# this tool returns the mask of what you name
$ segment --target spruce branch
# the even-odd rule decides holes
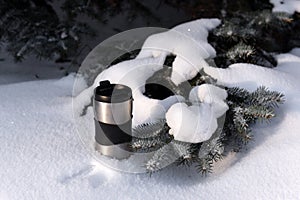
[[[250,119],[258,119],[260,120],[267,119],[267,120],[272,118],[276,116],[275,115],[274,110],[268,109],[267,107],[259,106],[249,106],[248,108],[244,108],[243,111],[245,116],[249,116]]]
[[[213,30],[214,35],[218,37],[222,37],[228,40],[235,41],[239,40],[238,39],[236,34],[237,30],[237,28],[234,23],[231,23],[230,21],[226,21],[216,29]]]
[[[224,134],[228,137],[227,140],[228,141],[232,140],[229,138],[233,138],[237,143],[238,148],[240,148],[254,138],[251,132],[251,124],[255,123],[257,120],[261,121],[268,120],[275,117],[275,113],[274,108],[280,104],[284,102],[284,95],[278,92],[269,90],[265,87],[261,86],[251,93],[244,89],[236,88],[227,88],[228,96],[228,104],[230,108],[226,116],[226,121],[224,127]]]
[[[230,49],[229,50],[226,54],[226,55],[230,60],[234,61],[243,59],[244,60],[250,59],[255,53],[255,48],[249,45],[244,44],[243,42],[239,42],[238,44],[234,46]]]
[[[254,91],[251,95],[251,99],[250,104],[253,105],[264,106],[268,108],[273,108],[278,107],[278,105],[283,103],[285,101],[284,96],[283,94],[275,91],[271,91],[267,88],[264,86],[259,86],[256,91]]]
[[[165,119],[161,119],[154,122],[150,122],[142,124],[139,125],[133,128],[132,133],[133,136],[139,138],[144,138],[155,137],[157,136],[164,131],[165,131],[166,127],[166,121]]]
[[[166,120],[162,119],[155,122],[141,124],[134,128],[133,129],[132,134],[133,138],[131,143],[131,147],[133,151],[147,152],[155,150],[166,144],[171,141],[172,137],[168,134],[169,127],[166,124]]]
[[[168,144],[172,139],[172,137],[167,133],[169,132],[163,132],[165,133],[161,133],[161,135],[155,137],[143,138],[139,138],[133,137],[131,144],[131,146],[130,144],[132,150],[138,152],[149,152],[154,151],[163,146],[164,145]]]
[[[213,165],[213,161],[210,159],[202,158],[204,159],[199,159],[197,162],[197,163],[196,167],[198,172],[202,174],[202,176],[206,176],[210,173],[212,173],[213,169],[212,171]]]
[[[154,123],[143,124],[134,129],[134,135],[140,135],[140,138],[134,138],[133,146],[145,150],[155,150],[152,157],[145,165],[146,169],[150,174],[163,168],[173,163],[180,165],[189,166],[194,165],[199,173],[205,176],[213,171],[213,164],[223,158],[223,154],[226,146],[226,151],[230,148],[235,151],[238,151],[253,139],[251,127],[257,120],[269,120],[275,116],[274,108],[284,101],[284,95],[278,92],[268,90],[266,87],[259,87],[254,92],[250,92],[244,89],[235,87],[236,88],[226,88],[228,95],[227,101],[229,106],[229,109],[226,114],[225,123],[223,128],[219,127],[209,140],[195,144],[177,141],[172,138],[166,131],[169,127],[165,123],[165,119]]]
[[[163,168],[173,163],[177,163],[175,164],[180,165],[190,166],[190,165],[198,160],[197,155],[200,146],[199,144],[195,144],[177,141],[176,140],[172,140],[171,142],[165,145],[156,151],[155,151],[153,156],[152,157],[146,164],[146,168],[147,170],[150,174]]]
[[[203,157],[198,157],[198,159],[196,161],[196,168],[198,172],[205,176],[209,173],[212,173],[213,169],[213,164],[218,161],[222,159],[223,159],[224,145],[222,141],[224,139],[221,137],[219,138],[213,139],[215,140],[215,144],[211,144],[212,147],[211,147],[209,152]],[[201,153],[202,149],[201,148],[199,153]]]
[[[227,90],[228,96],[227,101],[239,103],[244,103],[248,98],[250,94],[251,93],[247,91],[247,90],[243,88],[234,87],[232,88],[227,88]]]
[[[161,148],[154,152],[154,154],[150,160],[148,160],[145,166],[148,173],[149,172],[151,174],[173,163],[178,159],[179,155],[174,147],[173,141],[171,142],[161,147]]]
[[[177,141],[174,140],[174,145],[178,153],[179,157],[176,161],[177,165],[191,166],[197,159],[198,155],[197,155],[201,146],[201,144],[196,144],[188,143]]]

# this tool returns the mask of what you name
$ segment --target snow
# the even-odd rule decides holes
[[[204,67],[208,65],[204,59],[214,57],[216,53],[212,46],[207,42],[208,31],[214,28],[220,24],[220,20],[216,19],[201,19],[185,23],[177,26],[166,32],[155,34],[147,38],[144,44],[140,53],[136,58],[142,58],[149,57],[150,54],[155,57],[160,56],[164,57],[166,53],[169,54],[173,54],[177,56],[173,62],[171,80],[177,85],[184,81],[192,78]]]
[[[299,12],[300,12],[300,1],[298,0],[270,0],[270,2],[274,5],[273,12],[286,12],[292,14],[296,11]]]
[[[282,92],[286,95],[286,103],[276,110],[277,117],[267,124],[258,124],[253,127],[255,139],[249,146],[248,150],[238,153],[231,153],[216,165],[214,173],[205,178],[192,169],[169,167],[151,177],[146,174],[138,174],[140,166],[132,166],[140,161],[141,155],[120,161],[103,157],[100,163],[95,155],[90,138],[93,134],[92,107],[87,108],[85,117],[79,117],[80,105],[88,105],[92,94],[92,87],[83,91],[73,99],[72,86],[75,80],[74,74],[59,80],[46,80],[0,85],[0,147],[0,196],[1,200],[28,199],[158,199],[228,199],[265,199],[299,199],[300,179],[298,173],[300,166],[299,154],[300,150],[299,122],[300,118],[300,79],[300,64],[299,49],[295,49],[289,53],[277,56],[279,66],[272,69],[246,64],[235,64],[226,69],[220,69],[209,67],[203,59],[191,63],[199,70],[199,63],[203,63],[205,72],[218,79],[218,83],[227,86],[239,86],[253,91],[260,85]],[[135,60],[118,64],[118,71],[112,67],[97,78],[95,85],[103,78],[109,78],[113,81],[123,81],[133,87],[137,99],[143,90],[142,81],[156,71],[161,68],[162,60],[169,52],[181,54],[189,50],[189,46],[183,46],[184,51],[180,49],[149,50],[141,53],[141,57]],[[195,114],[194,110],[200,108],[202,112],[208,112],[213,115],[220,112],[211,110],[210,104],[216,103],[211,99],[206,97],[206,92],[201,92],[211,88],[207,87],[193,91],[190,98],[195,101],[195,92],[204,106],[193,105],[188,107],[180,97],[170,97],[163,102],[144,99],[147,104],[135,105],[143,112],[138,118],[145,120],[152,120],[145,117],[154,112],[160,117],[168,110],[168,106],[178,102],[172,109],[179,106],[191,115]],[[147,65],[136,79],[141,82],[137,82],[124,75],[128,72],[126,66],[134,66],[132,62],[142,67]],[[199,50],[192,55],[213,56],[213,51],[205,53],[201,47],[194,47]],[[219,98],[218,103],[222,102],[226,94],[222,92],[214,93],[214,88],[211,93]],[[213,27],[217,22],[208,23],[201,21],[205,30]],[[185,34],[194,30],[191,23]],[[203,47],[210,49],[203,38]],[[136,68],[130,68],[134,73],[138,73]],[[6,74],[0,74],[1,79],[6,78]],[[190,123],[195,119],[185,118],[190,120],[186,124]],[[81,77],[77,77],[76,81],[82,81]],[[78,88],[75,95],[83,89]],[[153,57],[147,58],[150,52]],[[115,76],[108,75],[113,71]],[[179,26],[178,30],[185,29]],[[183,74],[184,79],[189,77]],[[178,39],[176,33],[173,37]],[[180,69],[176,72],[181,74]]]
[[[211,104],[213,109],[214,115],[218,118],[222,116],[228,109],[228,105],[223,101],[227,98],[227,91],[219,87],[209,84],[203,84],[201,85],[193,88],[190,93],[189,98],[190,101],[195,103],[200,102],[204,103]]]
[[[227,93],[225,90],[213,85],[209,84],[203,84],[200,86],[194,87],[191,91],[189,97],[190,102],[192,102],[192,106],[188,106],[184,103],[176,103],[170,107],[166,114],[166,119],[167,123],[170,128],[169,133],[173,135],[176,140],[186,142],[192,143],[196,143],[203,142],[209,139],[217,129],[218,127],[217,119],[223,115],[228,109],[228,105],[224,101],[227,97]]]
[[[171,129],[170,128],[169,134],[173,135],[176,140],[184,142],[197,143],[205,141],[209,139],[216,130],[218,126],[217,122],[217,118],[215,116],[213,112],[212,106],[208,104],[204,104],[188,106],[184,103],[176,103],[170,107],[166,114],[166,118],[167,122]]]
[[[285,58],[292,56],[291,54],[278,56],[278,65],[275,69],[264,68],[256,65],[241,63],[230,65],[228,69],[225,69],[209,67],[205,69],[205,72],[218,80],[218,84],[226,86],[233,87],[238,85],[248,90],[253,91],[259,86],[263,85],[269,87],[269,89],[284,92],[286,95],[290,93],[295,93],[295,91],[298,91],[298,84],[294,84],[300,82],[299,81],[297,76],[292,76],[299,73],[299,62],[291,62]],[[237,79],[232,77],[240,77]]]
[[[299,61],[290,66],[286,56],[292,56],[292,54],[279,55],[279,68],[269,69],[254,66],[250,74],[250,67],[239,65],[228,70],[220,80],[230,86],[245,86],[249,83],[248,89],[253,89],[257,86],[263,84],[272,89],[278,89],[286,94],[286,102],[276,111],[277,117],[267,124],[257,124],[253,129],[255,140],[249,146],[248,150],[237,154],[232,153],[217,164],[213,174],[206,178],[202,177],[192,169],[178,168],[174,166],[165,169],[150,177],[146,174],[129,174],[113,170],[96,161],[94,157],[82,146],[76,134],[76,128],[72,116],[72,90],[71,86],[74,80],[72,75],[62,80],[54,80],[36,81],[13,84],[0,85],[0,96],[1,100],[0,109],[0,156],[0,194],[1,200],[28,199],[163,199],[167,196],[171,199],[240,199],[242,195],[244,199],[299,199],[300,179],[298,172],[300,165],[299,153],[300,149],[299,142],[300,98],[299,80],[300,72]],[[115,159],[115,163],[123,163]],[[284,70],[287,65],[288,69]]]
[[[69,64],[61,63],[53,63],[53,61],[42,61],[34,57],[30,57],[21,62],[14,62],[13,58],[8,55],[7,53],[0,51],[0,74],[2,75],[0,79],[0,84],[7,84],[11,83],[28,81],[44,79],[52,79],[62,77],[64,77],[68,68],[69,68]],[[74,70],[73,68],[68,70]]]

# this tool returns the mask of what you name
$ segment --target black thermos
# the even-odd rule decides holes
[[[131,89],[127,86],[119,84],[112,84],[108,81],[101,81],[99,86],[95,88],[93,102],[95,126],[95,146],[97,151],[104,155],[120,159],[126,158],[130,156],[129,145],[132,139],[131,133],[132,127],[132,101],[133,101]]]

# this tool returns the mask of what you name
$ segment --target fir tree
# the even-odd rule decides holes
[[[90,20],[93,20],[101,26],[113,17],[121,13],[126,13],[128,21],[135,19],[138,15],[143,17],[149,21],[156,21],[160,20],[146,7],[141,2],[134,0],[118,1],[110,1],[106,0],[102,1],[88,0],[65,0],[61,2],[49,0],[0,0],[0,44],[4,43],[7,50],[17,61],[21,61],[31,54],[40,59],[54,60],[57,62],[70,62],[73,64],[80,64],[81,54],[87,50],[91,50],[84,38],[94,37],[96,33],[94,28],[90,26]],[[88,18],[83,21],[83,17]],[[122,30],[115,30],[118,32]]]
[[[22,60],[28,55],[32,54],[41,59],[54,59],[58,61],[66,61],[77,55],[77,50],[80,49],[81,35],[84,34],[92,34],[92,32],[86,24],[74,21],[74,20],[65,21],[60,19],[53,8],[50,0],[24,0],[18,1],[14,0],[10,1],[0,0],[0,40],[5,42],[7,45],[7,50],[13,55],[16,60]]]

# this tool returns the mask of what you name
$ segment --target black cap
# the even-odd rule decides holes
[[[109,103],[118,103],[126,101],[132,99],[132,93],[131,89],[127,86],[120,84],[112,84],[107,80],[105,81],[101,81],[99,86],[95,88],[94,93],[94,97],[96,101],[104,102]]]

